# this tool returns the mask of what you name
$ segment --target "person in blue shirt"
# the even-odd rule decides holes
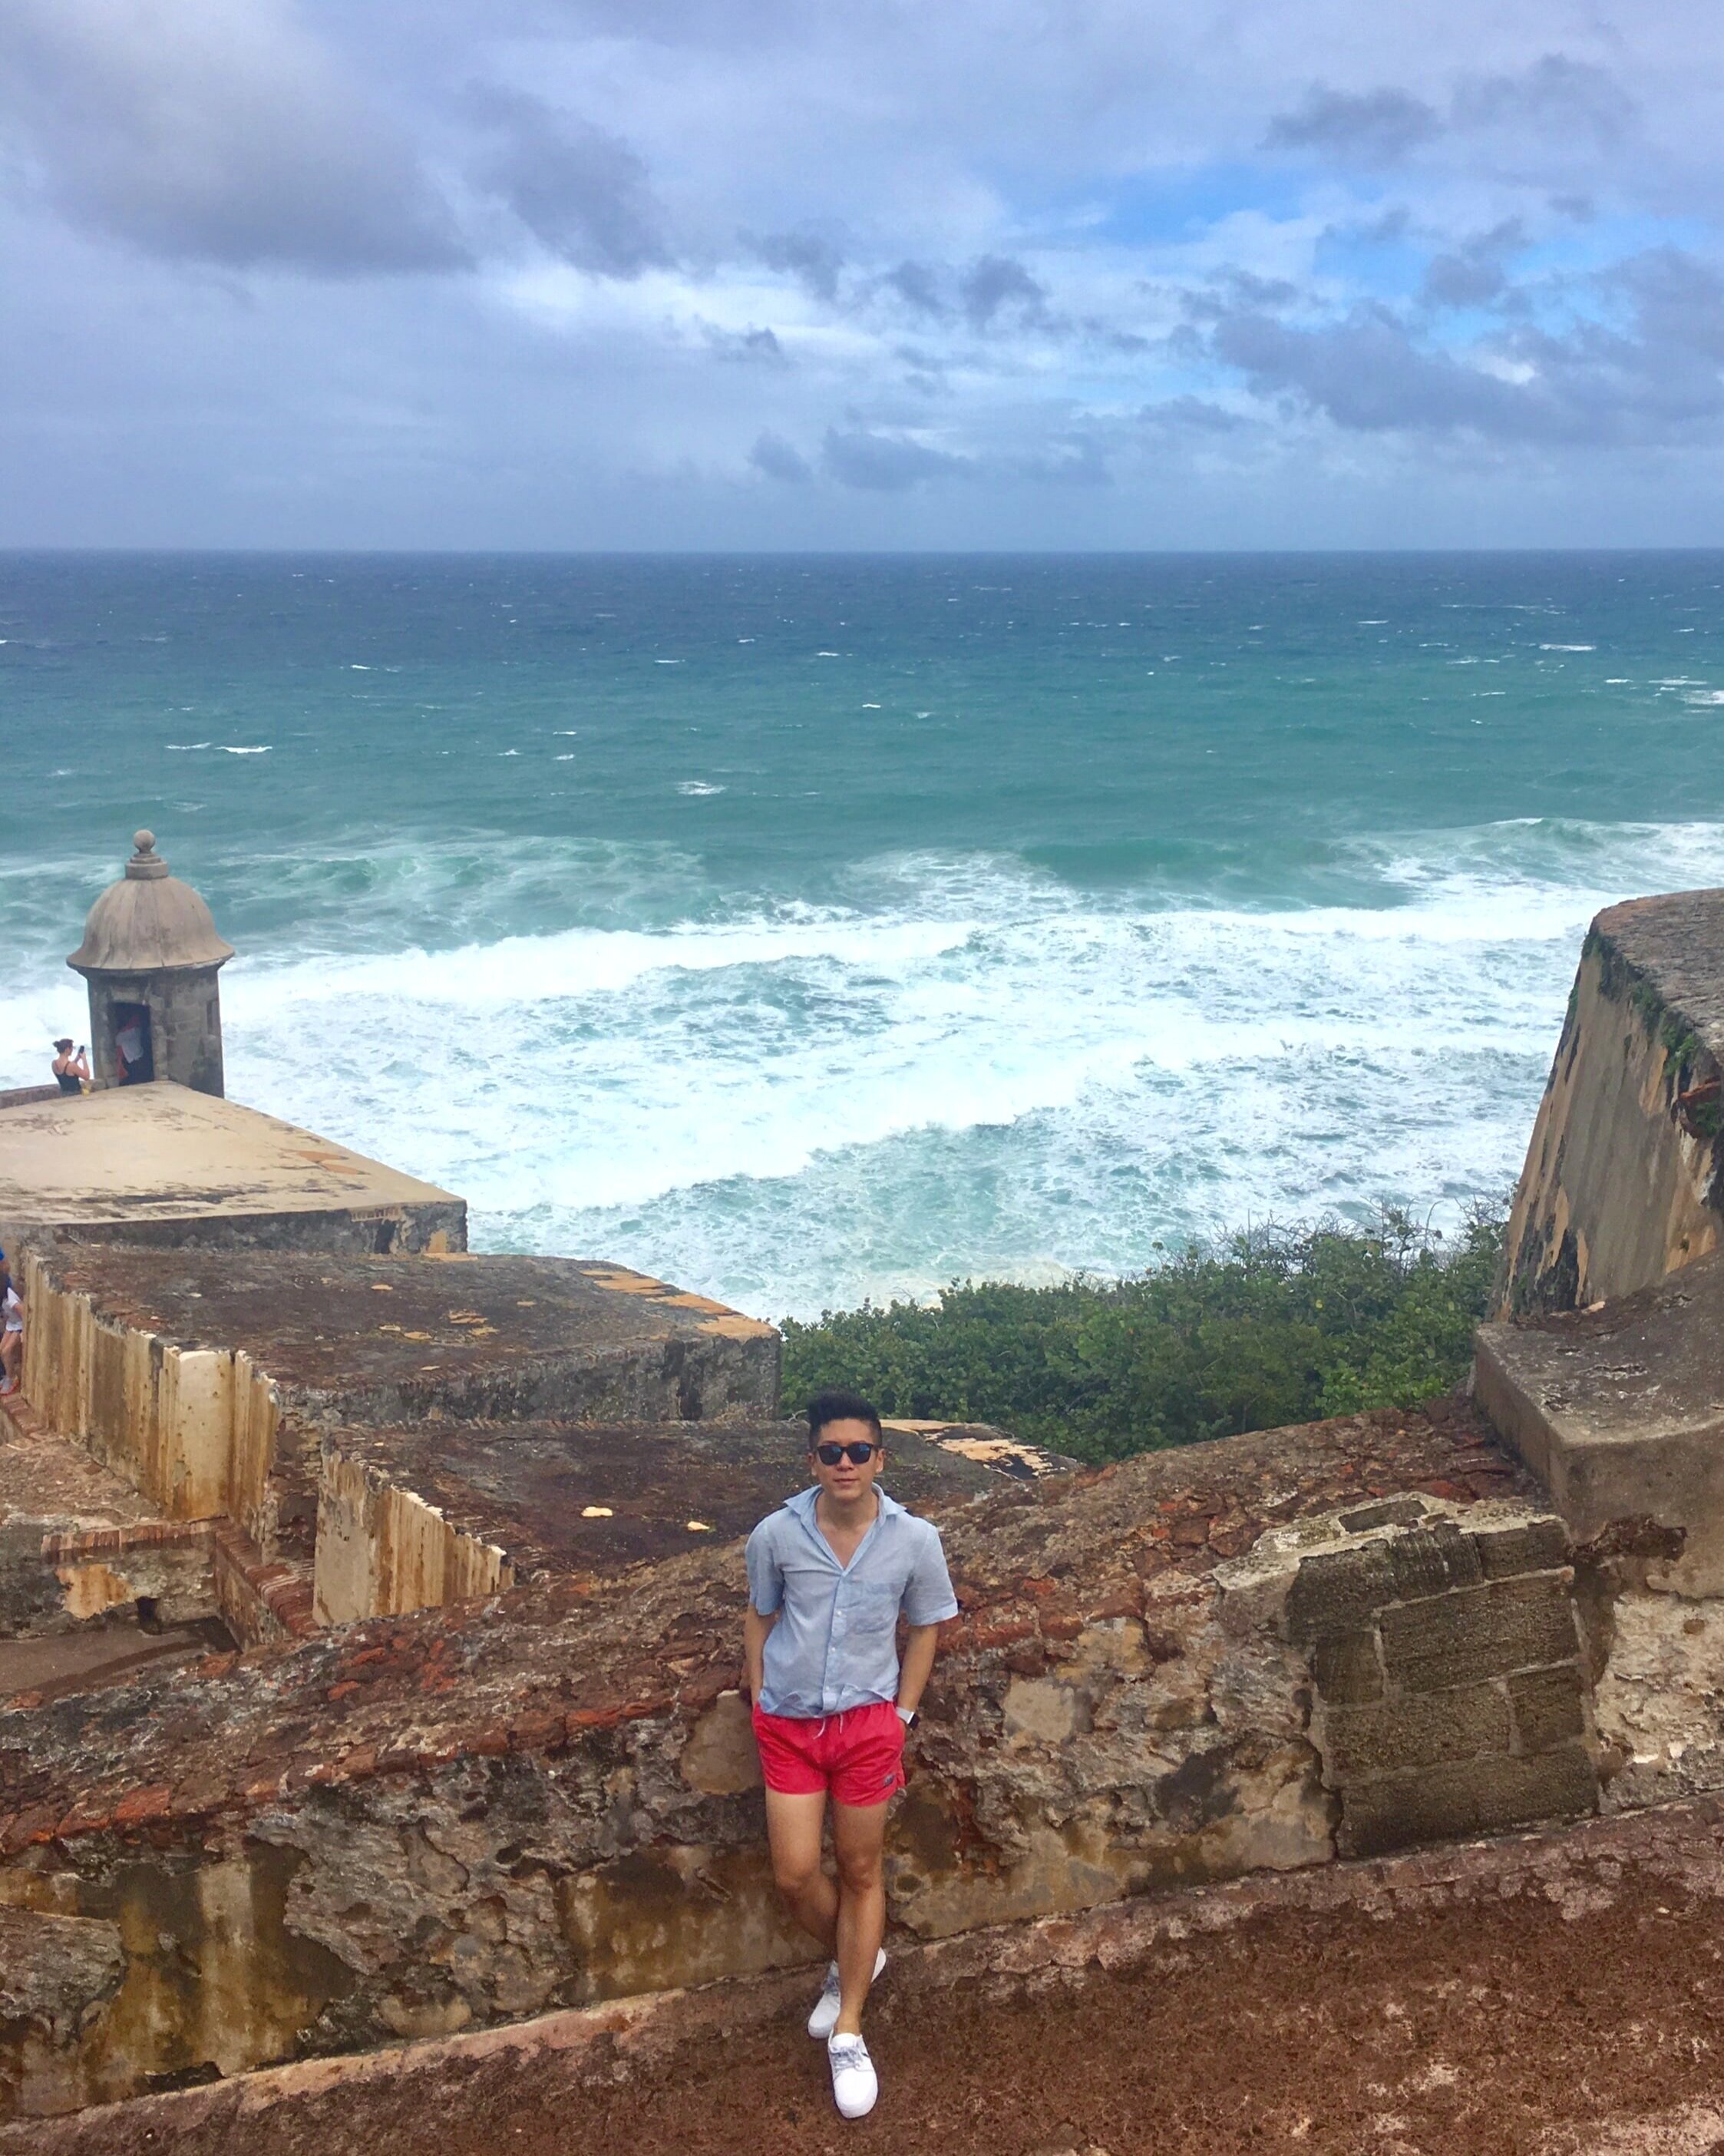
[[[940,1625],[958,1614],[937,1529],[906,1510],[878,1486],[886,1454],[879,1415],[862,1398],[829,1390],[808,1405],[808,1465],[813,1484],[760,1522],[747,1542],[747,1678],[766,1788],[767,1830],[776,1885],[791,1912],[832,1956],[808,2030],[827,2042],[836,2106],[845,2118],[863,2117],[876,2102],[879,2082],[860,2028],[869,1986],[885,1966],[884,1835],[889,1799],[904,1786],[902,1750],[935,1660]],[[829,1795],[837,1880],[822,1870],[822,1837]],[[896,1646],[900,1614],[909,1625],[901,1665]]]

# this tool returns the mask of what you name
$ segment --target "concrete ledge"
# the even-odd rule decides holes
[[[1656,1571],[1654,1583],[1696,1594],[1724,1593],[1724,1253],[1691,1264],[1648,1289],[1593,1310],[1557,1315],[1524,1326],[1497,1322],[1480,1327],[1476,1340],[1475,1396],[1480,1408],[1543,1482],[1577,1542],[1590,1542],[1619,1521],[1649,1521],[1686,1536],[1680,1555]]]
[[[269,1557],[284,1494],[302,1502],[316,1488],[317,1430],[326,1424],[549,1415],[607,1421],[733,1417],[775,1408],[779,1346],[773,1329],[715,1302],[617,1266],[549,1258],[423,1255],[403,1258],[96,1247],[44,1237],[26,1257],[26,1386],[47,1421],[82,1439],[100,1458],[174,1517],[231,1517]]]

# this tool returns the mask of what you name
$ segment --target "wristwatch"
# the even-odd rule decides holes
[[[906,1731],[911,1731],[917,1727],[921,1718],[918,1712],[898,1705],[895,1710]]]

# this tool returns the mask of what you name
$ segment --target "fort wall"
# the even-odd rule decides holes
[[[519,1589],[479,1605],[381,1620],[115,1691],[13,1706],[0,1718],[0,1903],[56,1920],[33,1946],[44,1996],[64,1997],[68,1920],[97,1928],[74,1958],[90,1986],[80,2015],[38,2014],[10,2071],[88,2102],[182,2074],[434,2034],[806,1959],[770,1888],[752,1740],[736,1683],[736,1543],[637,1568],[603,1595],[580,1576]],[[1202,1880],[1331,1863],[1339,1856],[1597,1808],[1583,1604],[1566,1536],[1487,1435],[1457,1407],[1437,1415],[1362,1417],[1132,1461],[1100,1474],[1003,1488],[939,1512],[962,1606],[931,1687],[915,1774],[888,1845],[893,1920],[924,1939]]]
[[[1512,1209],[1498,1317],[1523,1318],[1631,1294],[1719,1248],[1724,1235],[1724,1138],[1719,1093],[1724,1045],[1724,891],[1701,891],[1633,901],[1601,912],[1590,930]]]

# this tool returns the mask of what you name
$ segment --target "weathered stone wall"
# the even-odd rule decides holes
[[[50,1242],[27,1252],[23,1280],[29,1319],[26,1332],[23,1389],[45,1424],[81,1440],[100,1461],[147,1496],[172,1519],[199,1519],[228,1514],[255,1535],[266,1492],[280,1411],[275,1389],[243,1348],[188,1346],[101,1312],[92,1296],[66,1281]]]
[[[1724,1052],[1724,892],[1696,892],[1630,902],[1601,913],[1592,926],[1513,1206],[1498,1315],[1518,1317],[1578,1307],[1632,1292],[1716,1250],[1724,1237],[1724,1147],[1716,1089]]]
[[[644,1568],[603,1598],[579,1579],[520,1589],[485,1604],[365,1623],[283,1651],[211,1659],[198,1673],[0,1715],[0,1902],[120,1931],[126,1966],[58,2060],[59,2086],[86,2102],[169,2076],[444,2030],[806,1958],[770,1893],[752,1742],[736,1691],[740,1553],[735,1545]],[[1376,1704],[1376,1758],[1415,1756],[1434,1697],[1496,1684],[1516,1714],[1519,1671],[1567,1668],[1543,1628],[1551,1610],[1573,1612],[1569,1578],[1510,1464],[1456,1409],[1444,1418],[1370,1416],[1131,1462],[1101,1475],[1006,1490],[942,1516],[962,1606],[929,1691],[916,1770],[890,1835],[888,1879],[895,1921],[924,1938],[1187,1881],[1328,1861],[1374,1793],[1342,1707]],[[1493,1820],[1591,1806],[1563,1738],[1541,1744],[1523,1721],[1479,1757],[1535,1763],[1511,1801],[1498,1779]],[[1312,1673],[1341,1604],[1383,1645],[1383,1698],[1343,1702]],[[1399,1624],[1455,1643],[1456,1683],[1440,1686],[1391,1644]],[[1376,1600],[1347,1598],[1322,1562],[1339,1553],[1371,1573]],[[1361,1527],[1360,1507],[1413,1489],[1420,1509]],[[1253,1570],[1229,1563],[1304,1523]],[[1453,1815],[1424,1814],[1412,1831],[1441,1830]],[[1492,1496],[1475,1532],[1466,1507]]]
[[[390,1614],[485,1596],[514,1584],[514,1568],[502,1547],[457,1527],[423,1497],[392,1481],[367,1460],[345,1453],[336,1436],[323,1441],[318,1490],[313,1608],[318,1624],[343,1624],[376,1614]]]
[[[191,1214],[177,1217],[102,1220],[86,1226],[54,1221],[49,1231],[25,1225],[10,1229],[7,1247],[35,1233],[51,1232],[59,1242],[165,1250],[221,1250],[351,1256],[462,1254],[467,1250],[466,1205],[463,1199],[412,1204],[331,1206],[313,1209]]]

